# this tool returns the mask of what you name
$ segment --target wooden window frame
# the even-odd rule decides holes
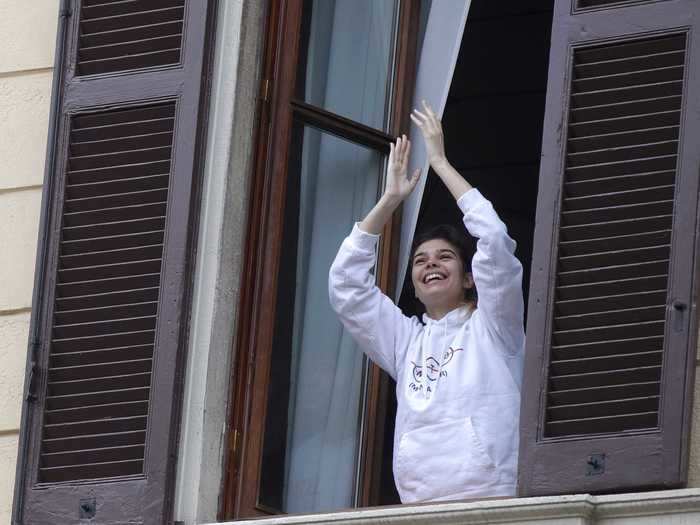
[[[239,324],[235,338],[228,434],[226,439],[225,468],[219,519],[266,516],[275,512],[258,503],[262,449],[275,317],[276,286],[281,250],[287,169],[293,121],[300,122],[359,144],[387,153],[393,137],[408,130],[416,63],[416,41],[420,4],[420,0],[400,0],[394,56],[392,105],[389,109],[389,129],[387,133],[357,123],[294,98],[303,0],[271,0],[268,6],[264,63],[259,102],[253,179],[249,195],[250,201],[239,304]],[[361,445],[359,505],[366,506],[378,501],[386,399],[389,394],[388,376],[372,363],[366,381],[364,423]],[[400,228],[400,214],[395,214],[385,227],[377,266],[378,286],[388,294],[394,287]]]

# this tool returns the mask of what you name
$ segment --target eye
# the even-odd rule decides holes
[[[414,260],[414,266],[417,266],[423,264],[425,261],[426,260],[422,258],[418,258]]]
[[[443,253],[442,255],[441,253],[440,259],[444,260],[447,259],[451,259],[453,258],[451,254],[447,253]]]

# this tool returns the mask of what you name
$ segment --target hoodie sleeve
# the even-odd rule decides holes
[[[522,265],[514,255],[516,244],[509,236],[505,225],[497,215],[492,205],[477,189],[473,188],[462,195],[457,203],[464,215],[464,224],[471,235],[477,238],[477,249],[472,261],[472,271],[478,294],[478,311],[490,331],[503,342],[507,351],[512,354],[520,351],[524,344],[524,333],[523,324],[524,310],[522,290]]]
[[[365,233],[356,224],[350,235],[344,240],[330,269],[329,278],[329,288],[330,304],[354,339],[370,358],[395,379],[398,373],[398,363],[401,363],[411,338],[418,329],[418,322],[405,316],[392,300],[383,294],[375,284],[371,270],[375,263],[375,249],[379,236]]]

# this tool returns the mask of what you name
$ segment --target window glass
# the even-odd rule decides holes
[[[386,126],[397,7],[396,0],[306,0],[304,6],[304,19],[302,30],[302,48],[298,75],[297,97],[311,104],[366,125],[385,131]]]
[[[328,301],[328,277],[329,269],[342,240],[371,208],[377,197],[383,164],[382,154],[314,129],[297,125],[294,129],[290,154],[282,256],[278,280],[278,295],[259,497],[259,505],[287,513],[317,512],[353,506],[360,430],[362,379],[364,367],[363,354],[343,328]]]

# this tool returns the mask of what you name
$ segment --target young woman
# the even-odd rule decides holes
[[[473,273],[468,272],[463,238],[449,227],[441,227],[426,236],[419,236],[412,252],[412,281],[417,297],[427,309],[422,321],[404,316],[397,306],[374,285],[375,246],[380,232],[395,209],[413,191],[420,174],[416,172],[408,179],[406,173],[410,144],[404,135],[391,146],[386,189],[378,203],[345,239],[330,270],[329,285],[331,304],[343,323],[370,358],[395,378],[398,403],[394,442],[394,476],[402,503],[516,495],[516,486],[520,393],[524,344],[521,264],[513,255],[515,244],[489,202],[456,172],[445,157],[441,123],[425,102],[422,112],[415,109],[411,117],[423,135],[431,167],[448,188],[464,215],[464,224],[471,235],[478,239],[471,266]],[[478,288],[478,305],[473,299],[473,287]]]

